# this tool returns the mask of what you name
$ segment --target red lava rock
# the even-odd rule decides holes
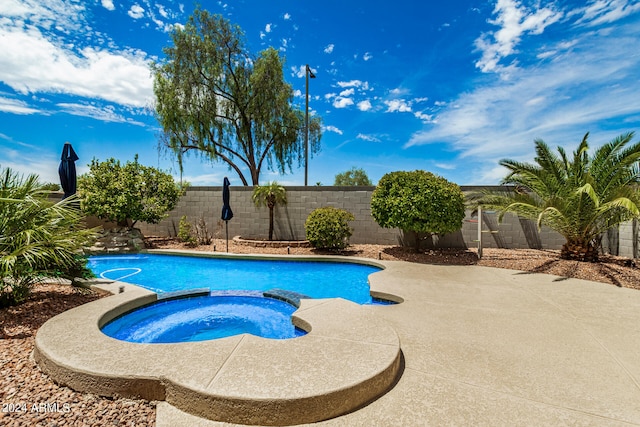
[[[66,387],[59,386],[40,371],[38,366],[30,358],[34,345],[34,339],[37,329],[48,319],[68,309],[99,298],[105,295],[97,292],[77,289],[70,286],[49,284],[36,286],[27,302],[19,306],[0,309],[0,381],[0,425],[4,427],[63,426],[93,426],[122,425],[122,419],[133,417],[135,421],[135,426],[155,426],[155,403],[141,400],[111,399],[76,392]]]

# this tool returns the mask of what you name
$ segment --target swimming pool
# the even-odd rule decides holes
[[[281,260],[235,259],[155,254],[90,256],[88,265],[96,276],[112,280],[120,280],[140,286],[160,294],[164,293],[206,288],[215,291],[235,290],[240,291],[268,291],[272,289],[285,289],[313,298],[344,298],[360,304],[369,304],[373,302],[369,289],[368,278],[369,274],[382,270],[377,267],[363,264],[332,262]]]

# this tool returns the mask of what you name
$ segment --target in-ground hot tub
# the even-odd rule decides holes
[[[297,307],[283,301],[265,297],[259,292],[236,295],[230,294],[183,297],[159,301],[132,311],[116,318],[102,327],[102,332],[113,338],[134,343],[172,343],[201,341],[222,338],[245,333],[272,339],[287,339],[306,335],[305,331],[295,326],[290,319]]]

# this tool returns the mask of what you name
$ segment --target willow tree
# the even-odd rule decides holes
[[[184,27],[176,27],[171,34],[173,45],[164,49],[166,60],[152,65],[156,100],[155,111],[164,132],[160,144],[176,155],[181,169],[184,155],[192,151],[213,162],[224,161],[236,172],[244,185],[257,185],[263,168],[284,173],[291,171],[294,160],[300,165],[304,159],[305,147],[305,117],[303,112],[292,105],[293,89],[283,78],[284,61],[273,47],[259,53],[257,57],[252,56],[246,47],[242,30],[220,16],[197,9]],[[309,124],[309,152],[318,152],[320,137],[320,118],[312,117]],[[244,176],[247,169],[251,177]]]

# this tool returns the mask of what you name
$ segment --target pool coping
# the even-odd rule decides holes
[[[293,315],[294,324],[309,332],[304,336],[287,340],[270,340],[246,334],[209,341],[173,344],[136,344],[116,340],[103,334],[99,328],[114,318],[134,308],[157,301],[157,294],[131,284],[101,281],[95,286],[115,294],[62,313],[46,322],[36,334],[34,357],[43,371],[57,382],[82,392],[164,401],[188,413],[213,420],[233,423],[261,425],[291,425],[325,420],[356,410],[382,395],[392,387],[402,372],[402,355],[398,335],[385,321],[374,315],[369,308],[343,299],[302,300],[300,307]],[[391,293],[379,278],[395,268],[393,263],[351,258],[347,261],[379,266],[386,269],[369,275],[372,296],[399,302],[403,299]],[[154,250],[149,253],[261,259],[277,259],[345,262],[344,258],[329,256],[298,257],[294,256],[255,256],[179,251]]]

